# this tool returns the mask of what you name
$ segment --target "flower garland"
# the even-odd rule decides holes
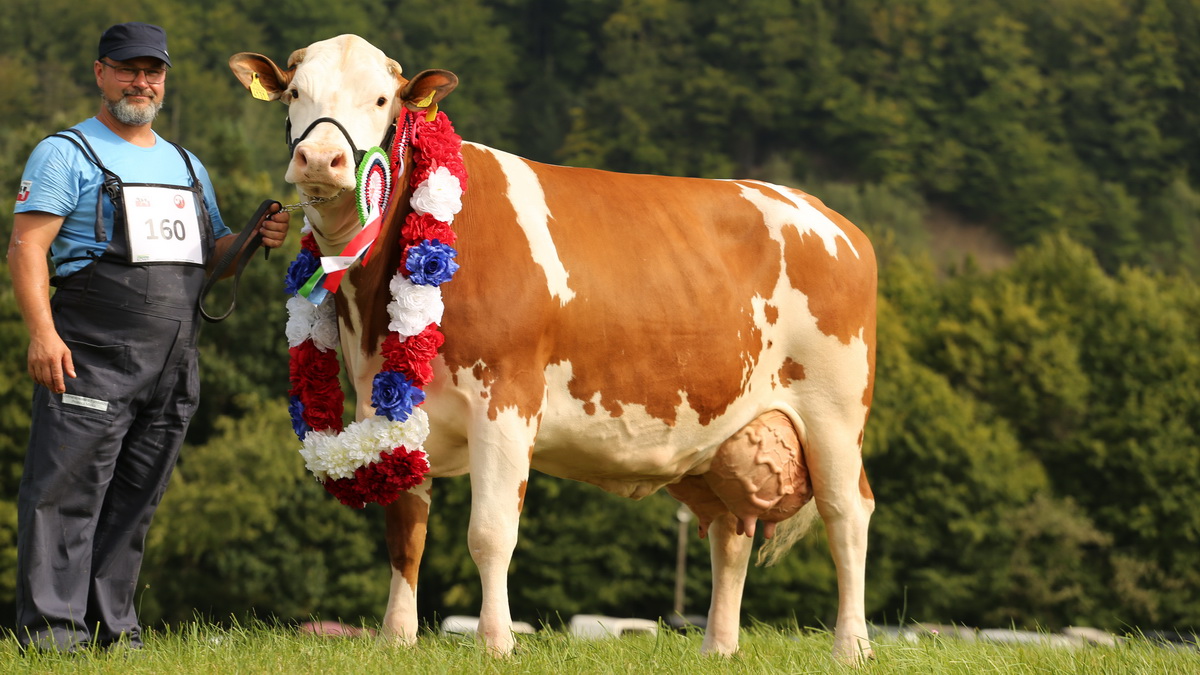
[[[402,492],[421,483],[430,467],[423,446],[429,432],[428,416],[419,407],[425,400],[424,388],[434,377],[430,363],[445,340],[439,329],[444,307],[439,286],[452,278],[458,267],[454,245],[458,235],[449,227],[460,208],[467,177],[461,154],[461,140],[445,114],[404,111],[403,128],[390,150],[394,186],[402,178],[404,153],[412,129],[411,210],[401,230],[402,258],[390,283],[389,332],[382,344],[383,365],[373,382],[371,402],[377,414],[343,428],[344,397],[338,377],[338,326],[332,293],[307,294],[322,271],[321,254],[311,231],[302,238],[302,250],[286,272],[285,291],[292,295],[287,304],[289,315],[286,331],[289,345],[289,411],[308,470],[342,503],[358,509],[373,501],[386,506]],[[360,217],[365,223],[369,215],[360,207]],[[370,172],[359,170],[360,181]]]

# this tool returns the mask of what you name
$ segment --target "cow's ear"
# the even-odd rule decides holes
[[[233,55],[229,60],[229,65],[235,76],[256,98],[273,101],[278,99],[287,88],[294,74],[294,70],[282,71],[270,58],[254,53],[244,52]]]
[[[448,70],[432,69],[420,72],[406,84],[402,86],[398,94],[405,107],[414,112],[427,111],[434,107],[458,85],[458,77]]]

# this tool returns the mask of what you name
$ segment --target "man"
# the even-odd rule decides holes
[[[102,100],[98,115],[39,143],[27,163],[18,197],[8,255],[17,300],[29,332],[28,369],[35,382],[31,432],[18,498],[17,635],[24,646],[71,651],[87,645],[108,646],[124,638],[132,648],[142,645],[133,600],[148,527],[172,471],[199,393],[196,346],[198,297],[209,269],[235,239],[221,219],[208,173],[195,156],[155,134],[151,125],[162,103],[170,60],[162,27],[126,22],[104,31],[93,70]],[[278,210],[256,225],[266,247],[278,247],[285,240],[289,214]],[[51,282],[47,254],[56,268]]]

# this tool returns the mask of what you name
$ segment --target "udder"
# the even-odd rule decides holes
[[[759,416],[728,439],[719,447],[706,473],[688,476],[666,488],[671,495],[688,506],[698,517],[700,524],[700,537],[705,537],[709,526],[714,519],[727,512],[731,513],[738,519],[738,533],[753,537],[758,520],[764,522],[764,537],[771,538],[777,523],[795,514],[812,496],[812,488],[799,438],[790,420],[779,411],[771,411]]]

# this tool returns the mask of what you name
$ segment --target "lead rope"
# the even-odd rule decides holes
[[[266,215],[271,205],[281,204],[275,200],[264,200],[245,227],[222,257],[215,265],[202,290],[197,304],[201,315],[209,323],[216,323],[224,320],[231,314],[236,306],[237,292],[243,270],[262,242],[262,234],[254,232],[255,228]],[[227,311],[218,316],[211,315],[204,306],[205,300],[216,283],[235,260],[237,263],[234,275],[231,303]],[[338,198],[347,188],[343,188],[330,197],[313,197],[297,203],[281,206],[280,211],[294,212],[306,206],[327,202]],[[265,249],[265,255],[269,256],[270,249]]]

